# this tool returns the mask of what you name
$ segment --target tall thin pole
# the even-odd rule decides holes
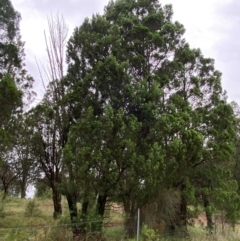
[[[137,241],[139,241],[140,231],[140,208],[138,208],[138,213],[137,226]]]
[[[216,224],[217,226],[216,220],[217,222],[216,217],[216,213],[214,213],[214,220],[215,224],[214,222],[214,227],[215,235],[217,230]]]

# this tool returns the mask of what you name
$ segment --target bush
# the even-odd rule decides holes
[[[37,217],[41,215],[41,211],[38,204],[34,201],[36,200],[30,200],[27,204],[27,205],[25,209],[25,216],[28,217]]]
[[[159,237],[153,229],[149,229],[146,225],[143,225],[141,232],[141,240],[146,241],[160,241],[160,238]]]
[[[141,234],[140,241],[161,241],[164,239],[160,239],[159,234],[158,236],[154,230],[147,227],[147,225],[143,225],[141,232]],[[135,239],[130,239],[127,241],[133,241],[137,239]]]

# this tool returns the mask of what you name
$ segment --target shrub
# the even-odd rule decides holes
[[[158,236],[154,230],[147,227],[147,225],[143,225],[141,232],[141,234],[140,241],[162,241],[162,239],[160,239],[159,234]],[[127,241],[133,241],[136,239],[130,239]]]
[[[143,225],[141,232],[141,240],[146,241],[160,241],[159,237],[154,230],[149,228],[145,225]]]
[[[25,210],[25,216],[28,217],[36,217],[41,215],[41,211],[38,204],[34,201],[36,200],[30,200],[27,204]]]

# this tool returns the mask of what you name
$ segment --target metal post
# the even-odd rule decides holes
[[[217,226],[216,228],[217,223],[216,220],[217,222],[216,218],[216,214],[214,212],[214,220],[215,224],[214,222],[214,228],[215,230],[214,231],[216,236]]]
[[[139,241],[140,227],[140,210],[138,207],[138,213],[137,226],[137,241]]]

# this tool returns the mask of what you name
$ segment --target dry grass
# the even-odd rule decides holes
[[[207,233],[205,229],[201,228],[197,228],[191,227],[190,230],[191,240],[194,241],[235,241],[240,240],[240,233],[232,230],[232,228],[228,227],[225,228],[224,232],[219,228],[211,234]]]
[[[5,217],[0,217],[0,241],[10,241],[14,240],[21,241],[72,241],[72,235],[70,226],[66,224],[70,223],[67,203],[65,199],[62,200],[63,211],[63,215],[61,219],[57,221],[53,221],[53,207],[51,199],[35,199],[35,203],[41,211],[39,215],[35,217],[27,217],[24,215],[26,207],[29,201],[24,199],[14,198],[7,198],[4,203],[4,207]],[[235,241],[240,240],[240,225],[237,225],[235,231],[229,226],[226,225],[223,232],[220,223],[213,234],[208,234],[204,227],[204,225],[195,227],[189,227],[190,235],[192,241]],[[104,233],[106,241],[122,241],[124,236],[123,224],[124,212],[122,208],[112,203],[107,209],[106,213]],[[179,240],[181,239],[171,238],[168,234],[164,234],[157,240],[162,241],[166,241],[170,240],[172,241]],[[150,239],[147,241],[156,240],[154,239]]]

